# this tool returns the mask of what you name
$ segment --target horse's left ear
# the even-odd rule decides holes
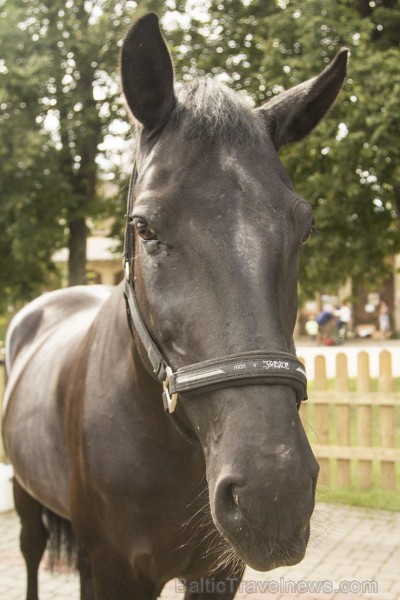
[[[339,51],[331,63],[317,76],[278,95],[257,110],[263,115],[270,131],[273,142],[277,149],[286,144],[300,140],[308,134],[318,123],[327,112],[334,102],[340,90],[346,75],[347,65],[348,49],[345,48]]]
[[[153,13],[149,13],[137,21],[128,34],[123,43],[121,54],[121,74],[123,90],[127,103],[135,118],[149,131],[153,131],[165,125],[175,106],[174,83],[173,67],[168,50],[160,30],[158,16]]]

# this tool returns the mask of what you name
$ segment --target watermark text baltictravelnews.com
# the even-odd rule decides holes
[[[184,592],[187,590],[192,593],[208,593],[221,594],[232,593],[236,590],[242,593],[251,594],[269,593],[273,594],[282,593],[311,594],[315,593],[326,594],[336,593],[353,595],[355,594],[378,593],[378,582],[375,580],[344,580],[335,582],[331,580],[292,580],[281,577],[279,579],[266,581],[260,580],[242,580],[238,585],[238,581],[235,577],[219,580],[212,577],[196,581],[189,581],[182,579],[175,580],[175,592]]]

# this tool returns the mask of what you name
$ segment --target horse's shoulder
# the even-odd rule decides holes
[[[64,328],[72,328],[73,324],[79,322],[82,327],[83,322],[88,327],[104,302],[109,298],[112,288],[108,286],[95,285],[97,286],[76,286],[46,293],[36,299],[23,308],[11,321],[7,334],[6,346],[7,350],[7,366],[9,370],[15,358],[25,347],[41,340],[45,336],[54,328],[61,332]]]

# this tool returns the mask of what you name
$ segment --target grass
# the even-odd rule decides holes
[[[316,501],[338,504],[342,504],[362,507],[392,511],[400,511],[400,498],[399,489],[400,479],[397,472],[397,490],[389,491],[384,491],[379,488],[379,480],[374,482],[373,487],[367,490],[362,490],[355,486],[343,489],[335,488],[328,488],[322,485],[317,487]]]
[[[400,511],[400,465],[396,464],[396,490],[382,490],[380,486],[380,464],[376,460],[372,464],[372,487],[368,489],[362,489],[357,485],[358,475],[358,461],[354,460],[350,461],[350,469],[352,486],[345,488],[339,488],[336,483],[337,460],[329,460],[329,486],[319,483],[317,490],[317,501],[343,504],[394,511]],[[310,382],[309,387],[310,403],[307,414],[306,429],[311,444],[319,444],[318,431],[315,430],[314,409],[312,402],[313,382]],[[372,406],[372,446],[380,446],[379,433],[379,410],[378,406]],[[336,440],[334,405],[330,406],[328,428],[329,444],[336,445]],[[357,445],[357,436],[356,407],[352,406],[350,410],[350,439],[352,445]],[[400,448],[400,406],[395,406],[395,446]],[[394,378],[393,387],[394,392],[400,392],[400,378]],[[349,379],[349,390],[353,392],[356,388],[356,379]],[[374,378],[371,382],[371,391],[378,391],[378,381]],[[328,390],[334,390],[334,380],[328,380]]]

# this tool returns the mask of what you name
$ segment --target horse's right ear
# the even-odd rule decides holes
[[[135,118],[149,131],[153,131],[166,124],[175,106],[174,83],[173,67],[168,50],[160,30],[158,16],[152,12],[137,21],[128,34],[123,43],[121,55],[121,74],[123,90],[127,103]]]

